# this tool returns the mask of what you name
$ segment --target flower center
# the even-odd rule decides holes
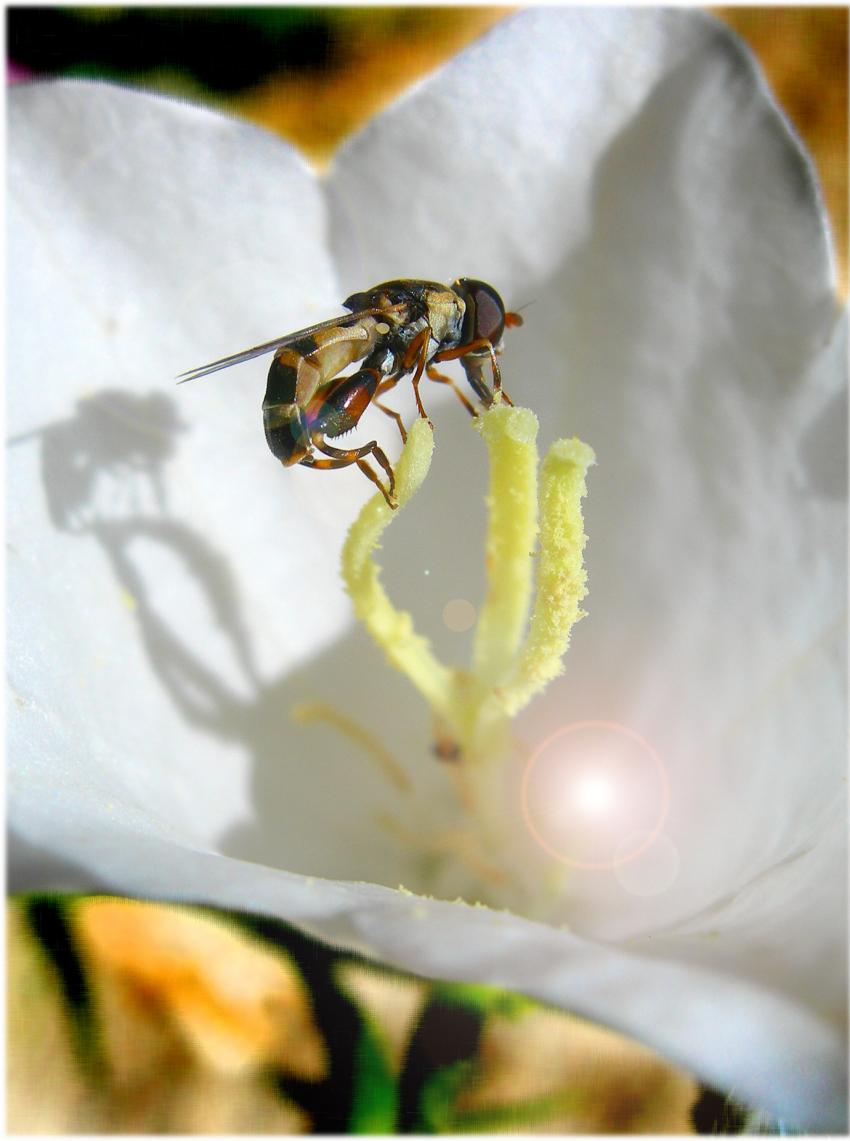
[[[486,445],[490,462],[489,513],[485,555],[487,590],[474,626],[471,668],[446,665],[437,658],[427,638],[416,632],[411,614],[396,609],[382,585],[375,553],[387,527],[401,513],[390,509],[380,494],[368,501],[349,532],[342,554],[342,575],[357,616],[394,667],[404,673],[433,709],[435,727],[433,754],[443,761],[457,795],[457,826],[424,836],[425,825],[418,817],[415,832],[422,847],[463,862],[478,881],[496,883],[514,878],[506,862],[506,834],[521,815],[506,809],[504,771],[514,756],[509,721],[561,671],[573,624],[584,615],[579,606],[586,592],[582,552],[586,542],[581,511],[587,468],[595,461],[592,450],[576,438],[554,442],[540,466],[536,443],[538,420],[530,410],[498,404],[478,415],[475,424]],[[400,510],[413,498],[429,472],[433,451],[433,429],[422,418],[414,423],[396,467],[396,493]],[[569,796],[588,819],[604,817],[617,799],[616,787],[604,772],[586,771]],[[444,620],[465,628],[474,624],[475,609],[458,599]],[[403,839],[404,825],[395,828]]]

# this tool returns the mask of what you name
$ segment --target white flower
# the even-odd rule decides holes
[[[843,759],[843,336],[822,209],[808,161],[737,40],[704,16],[680,11],[548,10],[513,16],[353,137],[323,180],[275,137],[202,110],[107,86],[67,83],[22,85],[9,96],[9,524],[12,885],[93,887],[263,911],[422,975],[493,982],[581,1012],[638,1036],[722,1088],[803,1128],[844,1128],[845,786]],[[344,533],[370,488],[358,472],[283,471],[267,453],[260,428],[262,361],[174,390],[169,379],[182,370],[336,314],[346,294],[398,275],[447,280],[459,274],[490,280],[514,307],[532,302],[502,361],[507,391],[540,415],[542,442],[577,433],[597,452],[586,507],[590,616],[576,629],[565,675],[517,721],[516,734],[532,750],[557,729],[582,721],[611,721],[645,737],[660,758],[670,795],[662,838],[627,866],[571,871],[542,921],[408,893],[432,888],[421,852],[375,824],[380,811],[438,828],[448,797],[446,769],[432,758],[427,710],[353,623],[337,569]],[[446,601],[480,591],[485,466],[482,447],[452,395],[432,386],[426,396],[437,426],[435,466],[424,488],[386,536],[386,583],[448,659],[462,652],[439,618]],[[294,725],[292,705],[329,700],[401,757],[415,785],[408,806],[355,746],[326,725]],[[498,897],[458,858],[455,876],[467,900]],[[604,781],[581,793],[590,811],[610,800]],[[378,413],[358,430],[394,442]]]

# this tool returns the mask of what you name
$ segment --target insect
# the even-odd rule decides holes
[[[504,328],[523,324],[520,315],[506,311],[500,295],[489,285],[473,278],[458,278],[449,286],[427,281],[404,279],[386,282],[347,298],[342,304],[350,312],[182,374],[181,383],[274,351],[263,406],[265,435],[272,453],[287,467],[297,464],[324,470],[356,465],[378,487],[391,509],[396,507],[394,469],[375,439],[360,447],[338,448],[328,442],[351,431],[371,404],[395,420],[404,442],[407,436],[400,414],[382,403],[381,398],[410,373],[419,416],[428,419],[418,389],[423,376],[450,386],[470,414],[477,415],[475,407],[451,378],[437,371],[434,363],[459,359],[473,393],[486,408],[498,399],[511,400],[502,390],[497,356],[501,353]],[[385,473],[386,486],[366,458],[371,457]],[[348,366],[361,361],[360,369],[347,377],[340,375]],[[484,378],[488,361],[492,372],[492,389]]]

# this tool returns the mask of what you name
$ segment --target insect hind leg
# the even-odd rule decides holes
[[[313,440],[314,446],[328,458],[307,457],[300,462],[319,469],[343,468],[355,464],[380,490],[391,509],[396,509],[394,471],[387,457],[375,440],[359,448],[347,450],[333,448],[322,436],[315,436]],[[388,491],[384,486],[377,475],[364,458],[369,455],[373,456],[377,463],[383,468],[388,480]]]
[[[305,415],[309,427],[311,444],[328,458],[323,460],[310,455],[301,461],[308,466],[327,469],[356,465],[379,489],[390,507],[396,508],[394,471],[384,452],[374,440],[358,448],[340,449],[328,444],[327,437],[339,437],[354,428],[375,397],[383,379],[378,368],[368,364],[350,377],[343,377],[323,387],[308,404]],[[388,490],[365,459],[371,455],[387,475]]]

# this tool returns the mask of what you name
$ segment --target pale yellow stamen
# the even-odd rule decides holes
[[[537,570],[535,604],[528,634],[516,665],[500,688],[501,701],[507,713],[512,717],[537,693],[564,670],[562,658],[568,647],[572,627],[585,613],[578,606],[587,593],[582,554],[586,542],[580,503],[586,492],[586,471],[596,461],[592,449],[576,438],[554,442],[542,465],[540,497],[541,524],[539,561]]]
[[[568,644],[571,627],[582,615],[578,605],[586,592],[582,553],[585,542],[580,504],[585,488],[585,472],[594,459],[592,450],[577,440],[561,440],[552,446],[543,465],[540,497],[540,546],[534,611],[528,634],[522,641],[531,601],[534,546],[538,534],[537,419],[528,409],[498,405],[481,414],[478,425],[490,458],[489,521],[486,552],[488,587],[475,632],[472,670],[449,667],[438,661],[428,640],[415,632],[410,614],[394,608],[380,582],[380,570],[373,556],[386,527],[395,515],[378,495],[369,500],[350,530],[343,552],[342,573],[356,613],[392,664],[410,678],[445,727],[444,744],[453,733],[463,761],[469,764],[497,750],[505,740],[506,718],[516,713],[562,669],[560,659]],[[406,504],[425,480],[433,453],[433,435],[426,421],[416,420],[396,468],[398,506]]]
[[[375,495],[366,504],[350,530],[342,552],[342,576],[356,613],[374,639],[384,650],[391,665],[405,673],[437,712],[447,714],[450,705],[453,671],[442,665],[433,653],[429,640],[415,633],[411,614],[394,608],[380,581],[380,569],[373,557],[384,531],[396,514],[386,503],[381,495]],[[429,470],[434,448],[433,431],[425,420],[419,418],[412,426],[395,470],[398,511],[402,508],[419,489]]]
[[[537,417],[528,410],[500,405],[475,422],[487,446],[490,462],[490,487],[486,502],[489,516],[485,555],[488,588],[476,628],[473,655],[473,673],[485,683],[493,683],[511,665],[523,635],[528,614],[532,580],[532,557],[537,535]]]
[[[426,854],[437,855],[453,854],[460,858],[477,877],[495,886],[501,886],[506,880],[505,873],[482,858],[476,849],[474,836],[461,829],[453,829],[434,835],[423,836],[406,828],[390,814],[383,812],[377,814],[378,824],[408,847]]]
[[[400,792],[410,792],[411,784],[410,779],[398,760],[380,741],[375,735],[353,718],[325,702],[312,702],[294,706],[290,712],[291,719],[298,725],[307,725],[322,721],[336,729],[360,748],[373,760],[378,768]]]
[[[385,530],[396,514],[378,494],[367,503],[350,530],[342,555],[342,575],[357,615],[393,666],[405,674],[426,699],[436,719],[435,752],[452,774],[464,831],[425,835],[421,844],[433,852],[452,853],[480,879],[495,885],[505,880],[499,865],[504,824],[497,766],[513,752],[508,721],[563,670],[561,659],[568,646],[572,627],[583,614],[579,607],[587,588],[582,558],[585,540],[581,508],[587,468],[595,461],[592,450],[576,438],[553,443],[538,475],[537,418],[527,409],[499,404],[482,413],[476,422],[490,459],[490,485],[486,502],[489,515],[485,559],[487,587],[474,634],[472,668],[449,667],[438,660],[428,640],[415,632],[411,614],[395,609],[382,585],[375,555]],[[396,468],[396,493],[401,510],[427,477],[433,453],[433,432],[425,419],[414,422]],[[400,826],[383,822],[400,836]]]

